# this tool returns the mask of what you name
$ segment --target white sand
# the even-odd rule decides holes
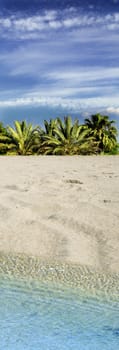
[[[47,156],[35,157],[0,157],[0,251],[3,252],[23,253],[59,261],[77,263],[105,271],[114,272],[119,272],[119,156],[69,157]]]

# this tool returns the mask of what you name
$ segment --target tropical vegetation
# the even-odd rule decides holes
[[[70,116],[66,116],[63,120],[60,118],[50,119],[50,121],[44,121],[44,126],[42,127],[39,125],[35,127],[31,123],[27,123],[25,120],[21,121],[15,121],[13,126],[4,126],[2,122],[0,122],[0,155],[69,155],[79,155],[102,154],[119,154],[118,131],[113,120],[110,120],[108,116],[103,116],[99,113],[85,119],[83,124],[80,124],[78,119],[73,121]]]
[[[14,123],[14,127],[8,126],[7,130],[7,134],[9,139],[7,151],[8,156],[9,155],[32,155],[33,153],[33,148],[35,145],[35,137],[34,130],[32,124],[27,124],[26,121],[20,121],[22,122],[16,121]]]
[[[98,145],[98,149],[99,153],[103,152],[106,153],[111,152],[115,147],[117,143],[117,135],[118,133],[116,128],[114,125],[115,122],[113,120],[109,120],[109,117],[107,116],[103,116],[99,114],[95,114],[97,115],[92,115],[90,119],[85,119],[85,125],[88,129],[89,131],[89,135],[91,135],[95,138],[96,142]]]

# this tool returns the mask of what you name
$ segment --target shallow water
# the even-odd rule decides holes
[[[0,280],[0,349],[14,350],[101,350],[119,350],[119,303],[116,301],[106,301],[106,298],[100,299],[92,298],[82,294],[79,289],[75,290],[71,287],[65,288],[58,287],[56,284],[44,283],[26,280],[26,282],[14,279],[2,278]]]

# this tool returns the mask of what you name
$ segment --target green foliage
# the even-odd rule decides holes
[[[33,152],[33,148],[35,144],[35,137],[33,132],[33,128],[32,124],[27,124],[26,121],[20,121],[22,122],[16,121],[14,123],[14,128],[13,128],[9,126],[7,128],[7,133],[9,138],[9,142],[7,144],[7,154],[10,155],[31,155],[35,152]]]
[[[7,130],[4,126],[2,122],[0,122],[0,155],[2,155],[6,154],[7,150],[7,143],[9,142],[9,138],[7,132]]]
[[[73,123],[71,117],[67,116],[68,117],[64,117],[64,121],[63,121],[59,118],[56,119],[54,125],[53,123],[53,127],[52,132],[48,133],[44,132],[44,134],[42,140],[43,153],[51,155],[51,154],[56,155],[54,154],[61,155],[65,155],[84,154],[88,154],[92,152],[93,152],[94,148],[93,138],[94,137],[86,135],[88,134],[87,130],[84,130],[77,120]]]
[[[97,115],[92,115],[90,119],[85,119],[85,127],[86,125],[89,131],[89,135],[92,135],[94,138],[98,146],[98,151],[99,153],[103,152],[106,153],[111,152],[116,148],[117,142],[117,130],[115,126],[112,124],[116,123],[112,120],[111,119],[110,121],[108,116],[103,116],[99,114],[95,114]]]
[[[32,155],[36,154],[47,155],[75,155],[106,154],[119,154],[119,145],[117,139],[118,134],[117,129],[114,125],[114,121],[110,120],[108,116],[103,116],[99,114],[95,114],[85,120],[83,125],[80,125],[78,120],[72,121],[72,118],[69,116],[64,117],[63,122],[60,118],[52,119],[48,122],[46,119],[44,122],[44,127],[42,128],[39,126],[33,128],[32,124],[29,124],[25,121],[14,121],[14,127],[9,126],[5,128],[1,122],[0,125],[0,154],[3,155],[5,154],[10,155]]]

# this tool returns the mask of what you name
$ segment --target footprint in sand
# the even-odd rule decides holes
[[[74,184],[80,184],[80,185],[84,183],[79,180],[73,179],[68,179],[64,181],[67,183]]]

